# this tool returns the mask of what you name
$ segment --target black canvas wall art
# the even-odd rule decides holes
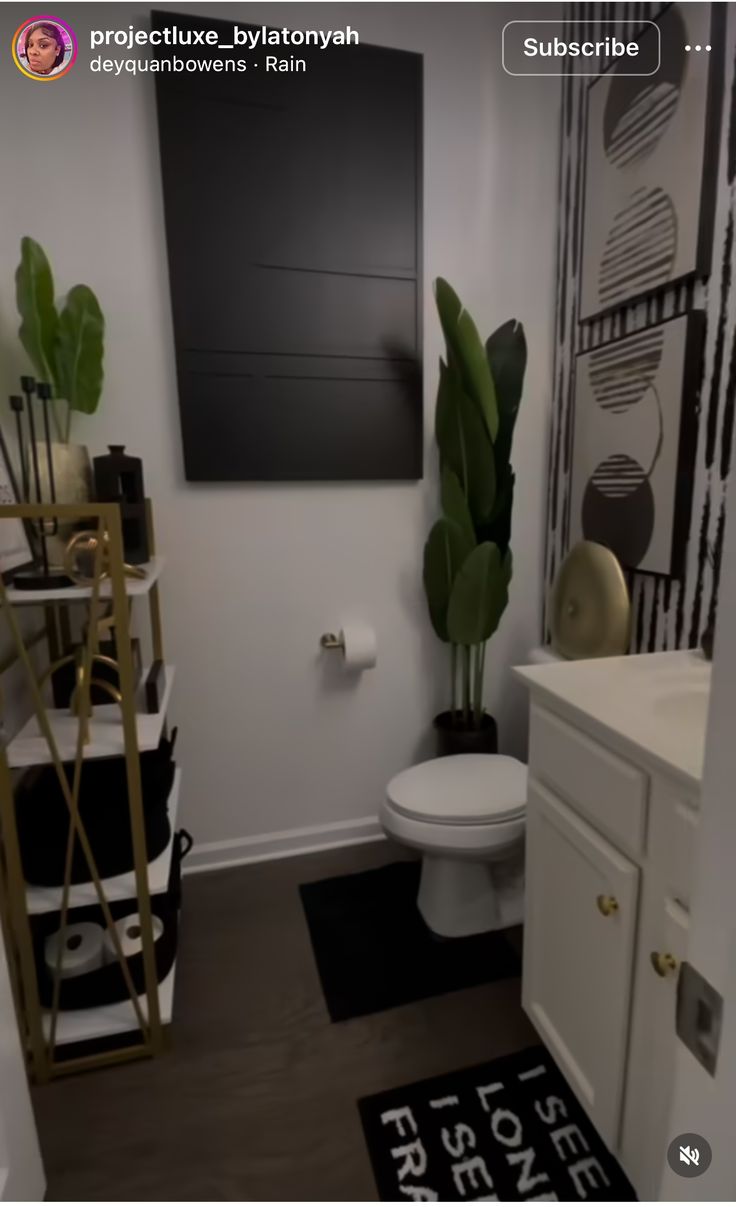
[[[717,153],[717,94],[720,90],[721,21],[712,29],[711,4],[670,4],[653,23],[643,26],[635,70],[653,74],[631,75],[632,61],[620,60],[588,87],[587,112],[581,320],[620,306],[648,292],[709,269],[713,229],[714,187],[714,159]]]
[[[701,370],[704,316],[697,311],[579,354],[576,366],[571,501],[571,543],[583,538],[597,541],[612,549],[625,568],[668,575],[681,573],[692,489],[692,476],[695,448],[697,391]]]
[[[302,46],[292,58],[306,69],[278,72],[267,69],[268,56],[233,44],[233,21],[153,11],[152,27],[218,33],[223,71],[160,72],[156,78],[162,177],[185,472],[188,481],[327,480],[410,480],[422,477],[422,56],[365,44]],[[188,45],[185,58],[211,58],[212,46]],[[258,29],[238,22],[241,33]]]

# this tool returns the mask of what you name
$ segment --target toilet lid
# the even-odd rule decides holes
[[[388,802],[399,812],[410,817],[451,824],[498,822],[521,816],[525,810],[527,794],[527,767],[510,756],[479,754],[461,754],[431,760],[412,767],[400,773],[391,780],[387,789]]]

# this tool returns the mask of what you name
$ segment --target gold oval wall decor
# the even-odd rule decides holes
[[[558,653],[569,659],[579,659],[621,655],[629,651],[631,612],[629,592],[621,565],[611,550],[596,542],[583,540],[573,547],[561,565],[552,590],[551,609],[551,625],[552,645]]]

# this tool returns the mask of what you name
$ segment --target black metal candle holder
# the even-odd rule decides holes
[[[57,503],[56,495],[49,413],[52,391],[48,383],[35,381],[34,377],[24,376],[20,380],[23,396],[13,395],[10,399],[11,409],[15,415],[21,473],[20,477],[24,503],[43,503],[33,398],[36,393],[42,405],[45,452],[47,463],[50,503]],[[22,590],[54,590],[74,585],[72,581],[65,573],[51,568],[48,553],[48,538],[58,533],[58,518],[47,520],[40,519],[32,525],[40,555],[40,567],[18,573],[13,580],[14,586]],[[26,451],[26,418],[27,422],[28,455]]]

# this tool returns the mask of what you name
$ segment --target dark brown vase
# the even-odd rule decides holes
[[[109,454],[94,458],[95,493],[98,502],[114,502],[119,504],[120,508],[125,561],[138,566],[148,561],[150,557],[142,463],[141,459],[126,454],[124,445],[109,445]]]
[[[464,724],[461,710],[457,710],[454,715],[448,710],[436,716],[433,723],[436,731],[438,757],[465,753],[484,754],[496,754],[498,750],[498,738],[496,720],[489,714],[483,713],[480,729],[474,726],[472,719],[468,727]]]

